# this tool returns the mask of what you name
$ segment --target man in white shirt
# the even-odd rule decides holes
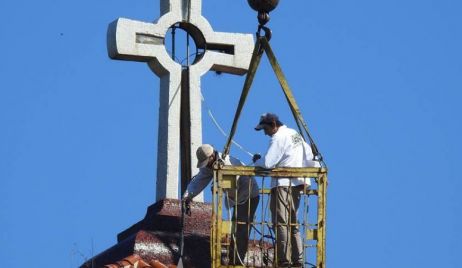
[[[232,228],[233,232],[233,236],[231,241],[229,259],[230,257],[229,265],[242,265],[248,248],[248,240],[250,232],[251,224],[253,220],[259,200],[259,187],[254,177],[244,176],[237,176],[236,189],[232,189],[226,192],[225,201],[229,200],[228,207],[233,207],[232,220],[233,224]],[[183,201],[189,202],[207,186],[213,178],[213,164],[218,158],[222,158],[221,153],[217,152],[210,144],[204,144],[197,149],[196,154],[198,161],[197,167],[199,168],[199,173],[192,178],[183,196]],[[228,155],[223,161],[227,165],[240,166],[244,165],[241,161]],[[236,224],[237,221],[241,224]]]
[[[303,190],[310,186],[310,178],[295,178],[273,177],[271,183],[271,195],[270,206],[273,224],[276,234],[276,245],[278,267],[303,267],[303,247],[299,231],[297,219],[297,211],[300,203],[301,193]],[[277,115],[270,113],[266,113],[261,116],[259,123],[255,128],[256,131],[264,130],[264,134],[270,137],[270,143],[267,153],[262,157],[258,154],[253,157],[254,165],[269,169],[281,167],[306,167],[308,162],[313,160],[313,155],[310,146],[306,143],[298,132],[285,126],[279,119]]]

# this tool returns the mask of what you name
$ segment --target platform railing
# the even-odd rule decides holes
[[[298,229],[302,240],[303,258],[302,267],[309,267],[326,268],[326,208],[327,168],[278,168],[270,170],[245,166],[216,166],[214,170],[214,179],[212,189],[212,204],[213,210],[212,217],[211,246],[212,268],[225,267],[278,267],[277,252],[277,231],[272,220],[270,202],[272,193],[271,181],[278,177],[291,179],[302,178],[305,183],[297,188],[289,186],[289,190],[300,191],[299,207],[296,213],[297,222],[285,224],[290,231],[292,227]],[[232,213],[236,213],[236,204],[230,206],[228,195],[232,190],[237,197],[236,183],[240,176],[250,176],[255,178],[259,187],[259,203],[251,223],[233,220]],[[249,248],[245,257],[241,256],[243,265],[230,264],[235,262],[236,254],[230,255],[231,240],[240,238],[233,235],[240,224],[246,226],[250,232]],[[287,243],[291,244],[290,237]],[[277,222],[280,226],[284,224]]]

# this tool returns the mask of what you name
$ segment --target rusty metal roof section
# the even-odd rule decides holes
[[[179,240],[181,212],[181,205],[178,200],[168,199],[163,199],[148,208],[145,218],[118,235],[118,243],[112,247],[96,256],[82,265],[81,268],[120,267],[121,260],[132,266],[138,261],[137,267],[151,267],[141,265],[151,265],[156,261],[168,266],[171,265],[176,265],[179,257],[178,244]],[[191,207],[192,217],[185,217],[185,254],[183,260],[186,267],[196,268],[210,267],[210,254],[211,204],[191,202]],[[108,265],[118,265],[120,266],[106,266]]]
[[[181,217],[181,204],[179,200],[173,199],[163,199],[148,207],[145,218],[124,231],[118,234],[117,238],[119,243],[141,230],[150,231],[157,231],[177,233],[181,231],[181,227],[180,223]],[[193,217],[185,217],[185,233],[192,232],[196,234],[210,236],[210,231],[211,205],[206,203],[196,202],[191,202],[191,210]]]
[[[179,200],[165,199],[159,201],[148,208],[145,218],[119,234],[117,244],[84,263],[80,268],[150,268],[175,268],[179,258],[179,236],[181,229],[181,204]],[[211,204],[198,202],[191,202],[191,216],[185,216],[185,240],[183,262],[185,267],[192,268],[198,268],[211,267],[210,242],[212,211]],[[248,260],[256,265],[252,267],[261,267],[265,261],[259,258],[262,250],[268,251],[269,245],[250,240],[249,245],[249,256],[255,256]],[[228,262],[224,257],[223,262]]]

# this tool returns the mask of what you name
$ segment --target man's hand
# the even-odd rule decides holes
[[[187,190],[183,195],[181,200],[184,202],[189,202],[191,201],[193,197],[191,196],[195,195],[191,192]]]
[[[182,203],[182,209],[186,215],[191,216],[191,211],[190,206],[191,198],[189,196],[185,196],[184,198],[183,196]]]
[[[254,164],[257,160],[261,159],[261,155],[257,153],[258,154],[254,154],[252,160]]]

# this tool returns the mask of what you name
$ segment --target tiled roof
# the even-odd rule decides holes
[[[142,259],[140,256],[136,255],[132,255],[128,257],[123,259],[124,260],[119,261],[114,264],[109,264],[104,266],[104,268],[174,268],[177,266],[173,265],[169,265],[169,266],[163,264],[157,260],[151,261],[147,261]]]

